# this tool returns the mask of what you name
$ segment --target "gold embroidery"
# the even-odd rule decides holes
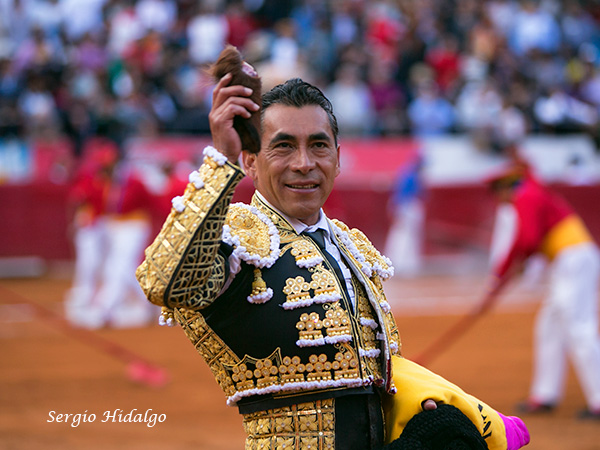
[[[352,351],[347,351],[345,352],[338,352],[335,357],[335,361],[332,365],[332,367],[335,371],[334,372],[334,379],[337,380],[347,378],[357,378],[359,374],[358,373],[358,358],[356,354]]]
[[[313,340],[322,339],[323,337],[321,330],[323,326],[323,322],[319,319],[319,315],[315,312],[309,313],[311,314],[304,313],[300,316],[300,320],[297,322],[296,327],[299,331],[299,338],[302,340],[307,340],[311,341]]]
[[[216,380],[224,392],[229,397],[235,394],[236,390],[229,371],[227,367],[232,367],[238,364],[239,360],[233,352],[214,332],[206,323],[202,315],[196,312],[183,309],[176,310],[174,312],[175,319],[179,322],[188,338],[194,345],[196,349],[210,368]]]
[[[315,341],[316,345],[335,344],[304,358],[293,354],[282,356],[278,347],[266,358],[258,359],[248,355],[236,355],[226,344],[206,323],[199,313],[178,308],[174,311],[176,320],[181,323],[187,335],[211,369],[217,381],[227,396],[229,404],[234,404],[242,398],[261,394],[306,391],[365,385],[385,378],[383,354],[377,356],[376,351],[383,348],[383,341],[377,339],[377,333],[382,330],[392,345],[399,344],[399,338],[393,316],[382,312],[374,299],[385,299],[379,277],[365,278],[366,287],[355,281],[357,306],[355,315],[345,311],[334,295],[341,295],[334,276],[320,263],[304,272],[312,274],[309,281],[301,276],[287,279],[283,292],[288,302],[296,303],[304,301],[315,303],[318,296],[323,303],[323,312],[307,313],[309,319],[297,321],[300,340],[306,341],[323,339],[323,344]],[[283,219],[263,207],[258,210],[273,220],[279,227],[280,242],[285,246],[300,239]],[[217,229],[217,221],[207,220],[195,240],[203,241],[213,236],[218,240],[221,228]],[[192,283],[188,276],[194,276],[190,265],[190,271],[181,273],[173,284],[175,293]],[[184,306],[193,307],[201,303],[205,291],[188,296]],[[379,330],[367,330],[361,319],[383,321]],[[244,229],[249,226],[244,213],[236,218],[235,230]],[[208,282],[214,290],[220,283],[211,275]],[[193,258],[187,256],[182,263],[185,267],[192,262]],[[190,245],[190,254],[196,250],[196,246]],[[198,260],[203,262],[204,255],[198,255]],[[224,265],[224,261],[217,260],[217,265]],[[285,421],[278,425],[285,429]],[[355,333],[362,328],[365,333]]]
[[[324,268],[322,264],[310,269],[312,271],[310,283],[308,282],[300,275],[293,278],[288,278],[282,292],[286,295],[286,301],[284,304],[284,309],[291,309],[303,306],[307,306],[313,303],[318,303],[335,302],[341,298],[338,285],[333,274]],[[313,292],[313,297],[310,292],[311,288]]]
[[[316,381],[329,380],[331,379],[331,375],[330,371],[332,367],[332,364],[328,362],[326,354],[320,354],[319,356],[315,355],[311,355],[309,358],[309,362],[306,366],[307,374],[307,381]]]
[[[257,297],[267,292],[267,287],[265,282],[262,278],[262,274],[260,268],[254,268],[254,279],[252,283],[252,289],[250,297]]]
[[[347,225],[340,221],[335,219],[330,220],[343,231],[347,232],[350,238],[360,253],[364,256],[366,260],[372,267],[376,269],[373,275],[378,274],[387,278],[392,272],[391,262],[380,253],[363,232],[355,228],[350,229]]]
[[[267,449],[272,450],[329,450],[335,448],[335,422],[334,403],[332,399],[302,403],[289,407],[277,408],[244,415],[243,423],[247,436],[245,448],[249,450]]]
[[[332,337],[335,336],[346,336],[351,335],[350,319],[347,312],[340,307],[338,302],[332,305],[332,309],[327,310],[325,314],[325,318],[323,321],[323,325],[326,329],[327,335]]]
[[[277,366],[273,365],[272,361],[269,359],[264,359],[256,362],[256,368],[254,371],[254,375],[257,380],[257,388],[264,388],[278,383],[278,375],[279,371]]]
[[[244,247],[246,252],[254,256],[255,255],[261,258],[269,257],[271,250],[271,246],[269,230],[269,226],[265,223],[255,214],[246,207],[236,204],[232,204],[229,208],[226,223],[230,228],[230,233],[240,240],[238,245]]]
[[[330,272],[324,269],[322,265],[321,265],[316,268],[314,273],[312,274],[310,286],[314,291],[315,295],[318,296],[330,295],[335,293],[339,294],[337,284],[334,275]]]
[[[289,278],[286,280],[286,284],[283,291],[286,294],[287,302],[293,303],[295,302],[299,302],[303,300],[308,300],[310,297],[309,288],[310,290],[310,285],[302,276],[298,276],[294,278]]]
[[[294,257],[297,264],[301,267],[305,267],[310,265],[314,265],[314,261],[318,262],[322,261],[322,257],[316,245],[312,242],[306,239],[297,239],[291,243],[291,248],[290,252]]]
[[[300,358],[297,356],[291,357],[287,356],[283,358],[282,365],[278,368],[281,375],[281,379],[284,384],[287,383],[300,382],[304,381],[304,376],[302,372],[304,372],[304,365],[300,365]]]
[[[303,362],[299,356],[279,358],[279,349],[267,358],[257,360],[246,355],[241,361],[231,367],[222,366],[229,374],[237,392],[241,392],[255,389],[262,389],[276,385],[282,386],[286,384],[294,383],[351,379],[359,378],[359,363],[357,355],[349,345],[340,345],[340,351],[336,353],[333,361],[330,361],[325,353],[310,355],[307,362]],[[309,389],[309,385],[304,388]]]
[[[206,157],[198,172],[205,185],[198,190],[193,183],[189,183],[183,196],[183,210],[172,209],[159,234],[145,252],[145,260],[137,269],[136,276],[148,299],[153,303],[162,306],[168,301],[168,306],[174,308],[183,307],[195,309],[203,308],[212,302],[224,283],[224,259],[217,257],[217,252],[227,209],[235,187],[244,174],[238,168],[228,163],[219,167],[210,157]],[[210,216],[206,215],[211,210]]]

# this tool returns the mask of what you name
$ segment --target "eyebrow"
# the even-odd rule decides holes
[[[323,132],[319,132],[309,136],[309,140],[312,141],[325,141],[332,142],[331,138],[327,133]]]
[[[271,139],[270,144],[272,145],[278,142],[285,141],[295,141],[296,139],[293,135],[286,133],[281,132],[279,133],[278,133]]]
[[[271,139],[270,144],[272,145],[278,142],[285,141],[297,141],[297,137],[293,135],[288,133],[282,132],[278,133]],[[323,132],[317,132],[309,135],[309,141],[323,141],[332,142],[331,137],[327,133]]]

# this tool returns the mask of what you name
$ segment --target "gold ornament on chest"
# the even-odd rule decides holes
[[[339,302],[323,305],[326,311],[324,320],[322,319],[317,312],[303,313],[296,325],[299,332],[299,338],[296,343],[300,347],[310,347],[328,344],[335,344],[343,342],[348,342],[352,340],[351,322],[347,312],[340,307]]]
[[[282,304],[283,308],[288,310],[303,307],[309,306],[316,303],[325,303],[336,302],[342,298],[337,282],[333,274],[324,268],[321,264],[311,269],[311,279],[309,283],[300,275],[293,278],[288,278],[282,292],[286,295],[286,301]]]
[[[294,257],[298,267],[306,268],[313,267],[323,262],[323,258],[317,246],[311,241],[304,239],[297,239],[290,244],[291,248],[290,252]]]

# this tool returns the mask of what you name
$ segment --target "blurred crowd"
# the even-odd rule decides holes
[[[587,132],[599,146],[600,137],[600,3],[596,0],[379,0],[0,0],[0,138],[10,136],[42,138],[65,135],[72,139],[76,155],[90,136],[103,135],[122,143],[126,137],[176,133],[207,134],[212,84],[205,71],[227,43],[237,46],[262,75],[265,88],[297,75],[321,87],[334,103],[343,136],[436,135],[446,133],[470,133],[480,147],[500,153],[529,133]]]

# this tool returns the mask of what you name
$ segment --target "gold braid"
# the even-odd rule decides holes
[[[193,183],[189,183],[181,199],[179,208],[174,207],[153,243],[146,249],[144,262],[137,269],[136,276],[148,299],[155,304],[172,308],[201,309],[207,306],[213,301],[225,282],[225,258],[217,253],[220,243],[224,222],[235,188],[243,176],[243,172],[236,166],[228,162],[222,165],[217,164],[213,159],[207,156],[198,172],[203,182],[200,188]]]

